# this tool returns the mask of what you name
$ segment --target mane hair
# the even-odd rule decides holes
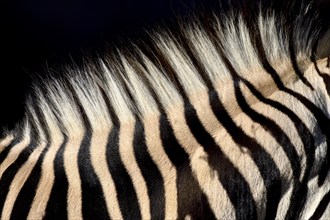
[[[136,120],[140,120],[182,104],[187,97],[198,96],[199,91],[204,91],[213,88],[222,96],[226,96],[226,87],[232,84],[233,79],[225,62],[230,64],[241,77],[255,84],[259,89],[268,83],[270,78],[269,74],[265,74],[265,63],[269,63],[279,74],[285,83],[296,77],[305,77],[301,75],[296,76],[286,75],[290,69],[303,68],[305,62],[309,62],[310,58],[323,30],[314,6],[314,2],[288,5],[283,6],[283,11],[276,5],[266,9],[266,4],[261,0],[250,16],[247,12],[250,8],[243,4],[238,6],[234,4],[230,6],[222,5],[223,9],[210,14],[196,13],[188,18],[180,19],[175,28],[163,25],[146,32],[145,37],[140,39],[128,41],[125,46],[114,47],[106,56],[102,56],[95,60],[86,61],[84,68],[78,68],[74,66],[64,68],[65,76],[61,77],[50,77],[46,80],[35,82],[34,92],[27,101],[28,110],[26,121],[42,130],[42,124],[48,126],[59,126],[62,132],[67,135],[77,132],[82,132],[89,128],[94,131],[106,129]],[[41,112],[45,118],[37,120],[37,112]],[[286,16],[294,11],[294,20]],[[265,88],[270,94],[273,89]],[[45,124],[39,121],[44,120]]]

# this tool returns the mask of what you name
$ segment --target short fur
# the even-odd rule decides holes
[[[45,82],[37,84],[27,103],[29,107],[23,129],[16,129],[0,142],[0,202],[1,218],[22,217],[37,219],[54,214],[59,214],[62,204],[54,199],[56,192],[61,193],[61,187],[66,186],[64,202],[67,206],[67,214],[61,217],[76,218],[104,217],[119,218],[191,218],[210,217],[221,219],[272,218],[295,218],[306,219],[317,216],[330,219],[327,193],[330,189],[329,160],[330,116],[329,66],[326,59],[315,60],[318,42],[324,32],[313,2],[306,4],[302,1],[300,9],[295,3],[291,5],[296,17],[291,21],[286,20],[285,12],[278,12],[276,7],[265,10],[262,2],[256,9],[260,11],[249,20],[245,11],[247,6],[234,7],[222,14],[211,14],[206,22],[204,16],[195,16],[191,21],[181,21],[177,30],[163,27],[149,33],[145,39],[132,42],[126,47],[115,48],[107,57],[101,57],[95,62],[88,62],[83,69],[67,68],[68,75],[60,79],[51,78]],[[14,165],[18,156],[23,162],[19,165]],[[22,208],[23,201],[31,206]],[[28,194],[28,188],[34,192]]]

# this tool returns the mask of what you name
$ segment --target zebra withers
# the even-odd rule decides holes
[[[330,76],[327,26],[323,25],[314,6],[315,2],[283,3],[285,11],[278,10],[277,5],[269,6],[266,11],[261,1],[257,15],[250,16],[246,5],[237,7],[222,5],[228,11],[218,14],[195,16],[193,20],[181,22],[176,29],[160,28],[147,34],[146,38],[132,42],[127,46],[114,49],[109,55],[87,63],[84,68],[67,67],[67,76],[35,83],[35,93],[29,96],[25,120],[18,124],[16,129],[8,132],[0,142],[0,219],[20,218],[37,219],[45,218],[92,219],[136,219],[216,218],[221,219],[307,219],[330,218],[329,140],[330,136]],[[295,15],[286,19],[288,11]]]

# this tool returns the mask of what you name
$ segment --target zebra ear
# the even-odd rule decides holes
[[[322,59],[330,56],[330,28],[323,37],[319,40],[318,45],[316,51],[316,58],[318,59]]]

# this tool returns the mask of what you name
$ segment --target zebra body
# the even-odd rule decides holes
[[[210,30],[197,21],[181,27],[179,36],[165,30],[150,34],[151,44],[144,47],[134,43],[130,44],[132,50],[116,50],[113,55],[88,64],[84,69],[68,69],[68,77],[60,79],[51,79],[38,84],[27,102],[28,109],[25,120],[3,138],[0,143],[0,219],[21,218],[36,219],[47,218],[90,219],[94,218],[107,219],[147,219],[206,218],[229,219],[305,219],[330,218],[329,194],[330,190],[329,159],[330,117],[329,58],[310,60],[312,41],[303,37],[302,23],[296,22],[297,28],[293,38],[300,41],[291,48],[288,37],[274,15],[260,13],[256,25],[259,38],[250,35],[250,28],[242,16],[227,16],[223,22],[214,15]],[[313,32],[311,23],[306,32]]]

